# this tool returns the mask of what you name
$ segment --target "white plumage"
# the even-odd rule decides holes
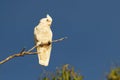
[[[50,27],[52,23],[52,18],[47,14],[46,18],[42,18],[40,21],[40,22],[34,29],[34,33],[35,41],[36,45],[40,45],[42,42],[42,44],[51,42],[52,40],[52,32]],[[40,64],[44,66],[48,66],[50,58],[51,50],[52,45],[50,44],[51,45],[47,44],[49,45],[38,46],[37,48],[37,52],[38,54],[39,64]]]

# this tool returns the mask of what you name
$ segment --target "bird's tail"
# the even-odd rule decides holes
[[[37,47],[38,57],[39,61],[39,65],[40,64],[44,66],[48,66],[50,58],[51,50],[51,45],[49,46],[47,46],[43,47],[45,46],[41,47]]]

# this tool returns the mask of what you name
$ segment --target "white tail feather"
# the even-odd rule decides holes
[[[39,61],[39,65],[40,64],[44,66],[48,66],[49,64],[50,56],[51,50],[51,46],[46,46],[42,47],[37,47],[38,57]]]

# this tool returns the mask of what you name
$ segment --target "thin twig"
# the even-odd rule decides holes
[[[0,60],[0,64],[2,64],[12,59],[12,58],[19,57],[26,55],[34,55],[38,53],[36,52],[32,52],[37,46],[36,44],[35,46],[30,49],[27,51],[26,52],[24,47],[19,53],[15,54],[12,55],[1,61]],[[50,43],[59,42],[67,38],[68,37],[64,37],[56,40],[54,40]],[[43,45],[47,45],[49,43],[45,43],[38,45],[38,46]]]

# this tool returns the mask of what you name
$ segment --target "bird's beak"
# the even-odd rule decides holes
[[[50,26],[51,26],[51,24],[47,24]]]

